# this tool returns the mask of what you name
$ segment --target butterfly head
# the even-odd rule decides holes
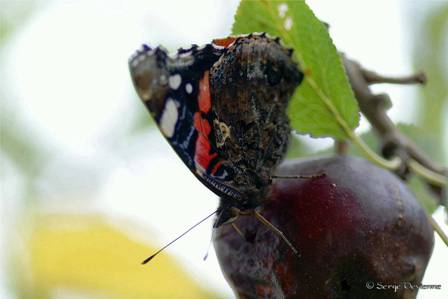
[[[221,39],[213,41],[219,45],[225,45],[230,44],[226,53],[222,56],[220,60],[212,69],[212,86],[214,82],[218,86],[224,81],[226,88],[221,88],[221,93],[232,93],[244,86],[246,90],[254,92],[241,93],[240,91],[235,93],[241,97],[252,98],[255,93],[258,98],[263,99],[264,104],[272,105],[272,101],[276,101],[281,98],[283,102],[287,103],[295,88],[300,84],[304,77],[303,73],[293,57],[293,50],[284,46],[278,38],[272,38],[268,37],[264,34],[249,34],[251,35],[234,38]],[[215,95],[218,99],[223,95]]]

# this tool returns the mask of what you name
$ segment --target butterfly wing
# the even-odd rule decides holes
[[[137,92],[157,124],[160,130],[181,159],[203,184],[218,195],[238,199],[242,198],[242,194],[231,186],[232,174],[232,168],[227,166],[216,150],[216,142],[213,130],[212,100],[210,95],[209,70],[222,54],[225,48],[210,44],[200,48],[193,46],[189,49],[180,49],[175,57],[169,57],[164,49],[158,47],[154,49],[145,46],[130,59],[129,64],[131,75]]]

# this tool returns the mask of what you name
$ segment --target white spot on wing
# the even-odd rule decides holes
[[[293,22],[291,18],[292,17],[288,17],[285,19],[284,26],[286,30],[290,30],[292,28]]]
[[[169,138],[173,136],[178,117],[178,113],[177,106],[174,100],[170,98],[167,99],[167,100],[159,122],[160,128],[164,135]]]
[[[180,74],[176,74],[169,77],[169,84],[170,88],[174,90],[178,89],[181,84],[182,79],[181,78]]]
[[[286,12],[288,9],[288,5],[285,3],[281,3],[280,5],[279,3],[278,10],[279,15],[282,19],[285,16]]]
[[[193,90],[193,86],[189,83],[187,83],[185,87],[186,92],[189,94],[191,94]]]

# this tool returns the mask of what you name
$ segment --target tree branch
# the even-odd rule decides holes
[[[357,62],[342,55],[343,62],[353,90],[358,101],[361,111],[369,121],[376,132],[382,141],[382,148],[383,156],[389,158],[393,156],[399,156],[403,162],[402,166],[396,172],[402,179],[406,179],[410,173],[414,173],[421,176],[430,189],[437,196],[439,203],[446,205],[446,196],[445,187],[448,181],[448,169],[440,166],[432,162],[407,136],[400,132],[388,116],[387,111],[391,106],[391,102],[388,94],[374,94],[369,87],[370,84],[381,83],[410,84],[424,84],[426,79],[423,73],[399,78],[383,76],[371,71],[365,69]]]

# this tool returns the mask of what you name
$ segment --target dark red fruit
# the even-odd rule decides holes
[[[273,225],[279,228],[299,251],[298,256],[272,231],[252,216],[241,216],[235,223],[244,234],[244,238],[230,225],[223,225],[218,229],[214,243],[223,272],[239,298],[304,298],[308,299],[343,298],[414,298],[418,290],[408,287],[421,281],[433,248],[433,232],[423,209],[409,190],[396,176],[361,159],[350,157],[332,157],[317,159],[287,161],[279,167],[277,174],[301,175],[325,172],[324,176],[311,179],[283,179],[274,181],[271,197],[260,211]]]

